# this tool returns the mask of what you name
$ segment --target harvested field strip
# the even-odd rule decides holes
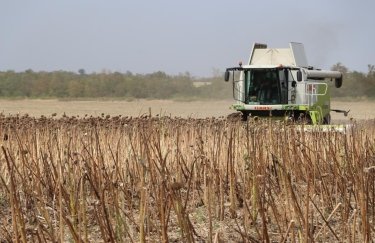
[[[127,242],[152,241],[156,242],[233,241],[255,242],[270,241],[290,242],[313,241],[326,242],[331,241],[368,242],[375,237],[375,121],[371,120],[355,124],[345,131],[307,132],[294,126],[264,121],[243,123],[221,119],[188,119],[164,117],[93,117],[33,118],[26,116],[0,116],[0,136],[2,140],[0,162],[0,241],[72,241],[81,242],[96,241]]]

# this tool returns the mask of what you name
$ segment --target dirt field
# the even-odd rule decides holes
[[[196,118],[225,116],[235,111],[228,109],[233,102],[232,100],[210,101],[199,101],[183,102],[168,100],[146,100],[124,101],[69,101],[47,100],[0,100],[0,112],[6,115],[25,114],[32,116],[38,117],[42,115],[47,116],[56,113],[57,117],[61,117],[64,113],[69,116],[84,116],[85,114],[95,116],[99,116],[103,113],[107,115],[138,116],[144,114],[149,114],[149,109],[153,115],[167,115],[183,117],[191,117]],[[332,112],[332,118],[333,122],[347,121],[351,118],[358,119],[375,119],[375,101],[334,101],[330,104],[332,109],[340,109],[351,110],[348,117]]]

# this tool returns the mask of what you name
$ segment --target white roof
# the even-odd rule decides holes
[[[308,66],[307,61],[304,50],[303,44],[299,43],[294,43],[290,43],[290,48],[267,48],[267,45],[263,44],[259,44],[255,43],[252,50],[249,61],[249,65],[254,65],[258,66],[263,65],[276,65],[291,66],[306,67]]]

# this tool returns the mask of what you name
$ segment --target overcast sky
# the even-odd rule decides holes
[[[304,43],[309,64],[324,69],[328,69],[337,62],[341,62],[351,70],[367,72],[367,64],[375,64],[375,0],[316,0],[312,1],[290,0],[277,1],[213,0],[191,0],[187,1],[169,0],[140,1],[120,0],[62,0],[58,1],[44,0],[0,0],[0,71],[10,70],[21,71],[31,68],[35,71],[69,70],[75,72],[82,67],[88,72],[99,72],[104,69],[118,72],[149,73],[161,70],[169,74],[189,72],[196,77],[211,76],[215,68],[224,71],[225,67],[235,66],[241,60],[247,62],[253,42],[267,43],[271,47],[287,47],[290,41]]]

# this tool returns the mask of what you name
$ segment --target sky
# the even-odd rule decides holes
[[[105,71],[130,72],[143,74],[161,71],[174,75],[188,72],[194,77],[208,77],[228,67],[237,66],[239,61],[247,62],[254,42],[265,43],[274,48],[287,48],[290,42],[300,42],[304,44],[308,63],[317,68],[328,69],[337,62],[341,62],[351,70],[367,72],[367,64],[375,64],[375,0],[352,1],[346,0],[316,0],[312,1],[290,0],[277,1],[215,0],[191,0],[187,1],[169,0],[140,1],[120,0],[62,0],[58,1],[44,0],[0,0],[0,71],[12,70],[19,71],[30,69],[37,71],[48,71],[63,70],[76,72],[83,67],[88,73]]]

